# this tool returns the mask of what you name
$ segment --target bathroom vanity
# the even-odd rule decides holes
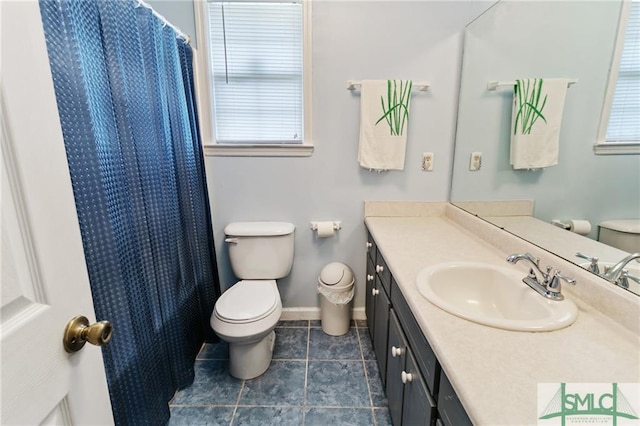
[[[368,233],[367,243],[366,306],[367,323],[382,380],[385,386],[391,417],[395,425],[420,425],[431,424],[433,420],[448,425],[463,425],[471,423],[450,384],[425,336],[421,331],[401,291],[373,237]]]
[[[447,203],[398,203],[366,202],[365,207],[365,222],[368,232],[367,246],[366,303],[367,321],[394,425],[440,424],[445,425],[486,424],[536,424],[540,415],[538,383],[583,383],[640,383],[640,298],[616,287],[604,285],[593,275]],[[568,327],[548,332],[520,332],[490,327],[455,316],[435,306],[422,296],[416,285],[416,276],[423,268],[451,261],[466,261],[513,268],[526,277],[528,268],[525,264],[510,265],[505,260],[507,255],[528,252],[541,259],[541,266],[551,265],[577,280],[576,286],[561,291],[578,306],[578,318]]]

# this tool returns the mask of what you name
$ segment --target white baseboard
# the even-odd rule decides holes
[[[282,313],[280,319],[284,321],[299,320],[317,320],[321,319],[321,315],[320,308],[314,307],[307,307],[305,308],[283,308]],[[365,320],[366,318],[365,312],[364,308],[354,308],[352,311],[352,319]]]
[[[365,308],[363,307],[359,308],[354,308],[352,311],[352,318],[358,320],[366,320]]]
[[[280,319],[285,321],[290,320],[320,320],[320,308],[313,308],[309,307],[307,308],[283,308],[282,313]]]

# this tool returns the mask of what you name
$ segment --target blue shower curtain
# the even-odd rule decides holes
[[[194,91],[191,47],[147,8],[132,0],[39,0],[55,89],[97,319],[112,321],[115,330],[112,341],[102,349],[114,416],[117,424],[164,424],[169,418],[168,402],[176,390],[193,382],[195,356],[203,341],[215,340],[208,322],[216,299],[220,294]]]

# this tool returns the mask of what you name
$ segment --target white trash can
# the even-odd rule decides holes
[[[321,323],[323,332],[330,335],[338,336],[346,334],[349,330],[351,317],[351,304],[354,294],[354,275],[348,266],[342,263],[334,262],[325,266],[322,270],[318,279],[318,291],[320,295]]]

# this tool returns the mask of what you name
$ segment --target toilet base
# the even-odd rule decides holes
[[[244,380],[254,378],[263,374],[269,367],[272,357],[275,341],[275,332],[271,331],[268,335],[259,341],[247,344],[241,343],[229,343],[230,373],[233,377]]]

